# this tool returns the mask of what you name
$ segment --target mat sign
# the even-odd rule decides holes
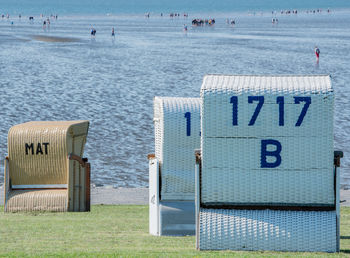
[[[43,154],[48,155],[48,147],[49,143],[48,142],[44,142],[42,143],[38,143],[34,146],[34,143],[25,143],[25,151],[26,155],[30,154],[35,155],[33,154],[39,155],[37,154],[45,155]],[[35,147],[36,145],[36,148],[33,147]]]

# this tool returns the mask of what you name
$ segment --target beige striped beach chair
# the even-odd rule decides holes
[[[90,211],[90,166],[87,159],[82,158],[90,121],[34,121],[13,126],[9,131],[8,136],[8,155],[5,159],[5,212],[36,211]]]

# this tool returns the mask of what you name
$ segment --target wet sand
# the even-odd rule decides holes
[[[148,188],[119,188],[97,187],[91,187],[91,204],[118,205],[148,205]],[[341,206],[345,206],[350,207],[350,189],[345,190],[341,190],[340,194]],[[4,191],[3,186],[0,186],[0,205],[3,205],[4,199]]]
[[[48,36],[38,35],[34,35],[31,37],[35,40],[45,42],[63,42],[61,43],[70,42],[79,42],[80,40],[76,38],[64,37]]]

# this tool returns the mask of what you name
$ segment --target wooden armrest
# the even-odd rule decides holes
[[[340,167],[340,159],[343,158],[343,151],[334,151],[334,164],[336,167]]]
[[[195,150],[196,164],[200,164],[201,162],[201,150],[199,149],[197,149]]]
[[[147,156],[148,160],[155,159],[155,154],[148,154]]]
[[[86,167],[87,163],[88,163],[88,159],[86,158],[81,158],[80,156],[73,154],[69,154],[68,157],[69,160],[74,160],[79,162],[79,163],[82,167]]]

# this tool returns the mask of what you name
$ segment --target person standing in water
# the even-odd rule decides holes
[[[319,60],[320,50],[319,49],[316,45],[315,47],[315,48],[314,52],[315,50],[316,59],[317,63]]]
[[[111,34],[114,38],[115,36],[115,34],[114,27],[112,27],[112,32]]]
[[[91,31],[91,36],[95,36],[96,34],[96,28],[95,30],[92,26]]]

